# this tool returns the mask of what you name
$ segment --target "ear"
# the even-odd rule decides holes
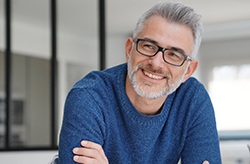
[[[133,39],[131,37],[127,39],[125,45],[126,61],[127,59],[127,62],[130,55],[133,45]]]
[[[190,63],[188,67],[188,69],[184,76],[183,82],[184,82],[190,77],[191,77],[197,68],[198,66],[198,61],[196,60],[192,60],[194,61],[190,61]]]

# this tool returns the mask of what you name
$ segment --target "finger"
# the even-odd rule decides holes
[[[74,161],[81,164],[95,163],[95,161],[96,159],[84,156],[81,156],[75,155],[73,158]]]
[[[97,158],[101,156],[101,154],[95,149],[88,148],[82,147],[78,147],[80,148],[74,148],[73,151],[74,154],[79,156],[83,156],[91,158]]]
[[[86,148],[94,149],[98,151],[99,154],[100,152],[100,154],[103,159],[107,159],[103,149],[101,145],[90,141],[83,140],[81,143],[82,146]]]
[[[108,160],[103,150],[101,145],[95,143],[90,141],[82,141],[81,144],[83,147],[74,148],[73,151],[73,153],[79,156],[84,156],[86,157],[95,159],[97,161],[103,161],[103,163],[108,163]]]
[[[90,148],[98,150],[102,150],[102,146],[101,145],[94,142],[84,140],[80,142],[82,143],[81,144],[83,147]]]
[[[73,152],[75,155],[73,158],[74,161],[77,162],[86,164],[89,163],[99,163],[104,164],[108,163],[108,161],[105,155],[103,158],[102,156],[96,149],[88,148],[83,147],[85,148],[80,147],[82,148],[75,148],[74,147]]]
[[[96,164],[98,163],[103,164],[107,163],[106,160],[103,159],[101,155],[96,149],[86,148],[74,148],[73,151],[74,154],[76,154],[73,158],[74,161],[78,163],[85,164],[92,164],[96,163]]]

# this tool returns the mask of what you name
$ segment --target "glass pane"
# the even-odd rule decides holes
[[[126,62],[125,53],[125,43],[127,38],[131,36],[136,24],[136,22],[142,12],[150,7],[154,2],[147,1],[145,4],[143,1],[143,5],[138,1],[133,1],[133,5],[128,5],[127,1],[126,1],[107,0],[109,1],[105,1],[106,5],[106,28],[107,34],[106,43],[107,47],[106,58],[106,65],[107,67],[111,67]],[[147,7],[143,6],[145,5],[149,7]]]
[[[5,39],[5,24],[4,26],[5,22],[5,12],[4,7],[5,5],[4,0],[0,0],[0,37],[1,35],[0,40],[0,52],[3,52],[4,51],[5,41],[4,43]]]
[[[5,88],[5,83],[4,79],[5,80],[4,70],[5,68],[4,55],[0,50],[0,148],[3,148],[5,144],[4,145],[5,141],[5,94],[4,96]]]
[[[5,141],[5,105],[4,107],[5,101],[5,94],[4,96],[5,88],[5,73],[4,75],[5,63],[4,53],[5,45],[5,29],[4,22],[5,24],[4,11],[4,0],[0,0],[0,36],[0,149],[3,148]]]
[[[233,65],[228,66],[224,66],[216,67],[213,70],[213,81],[210,82],[209,87],[210,94],[213,102],[217,118],[218,130],[250,130],[250,123],[249,119],[250,111],[249,112],[250,106],[249,102],[250,92],[250,65],[243,65],[239,66]]]
[[[58,104],[59,108],[59,124],[61,124],[65,98],[67,94],[74,84],[85,75],[90,71],[99,69],[99,52],[98,50],[99,46],[98,39],[99,41],[98,32],[98,0],[73,0],[75,1],[67,0],[58,1],[58,53],[59,87],[59,100]]]
[[[13,18],[12,31],[12,50],[13,54],[12,69],[12,80],[11,97],[12,101],[11,106],[11,115],[10,119],[11,127],[10,147],[41,147],[50,146],[51,139],[50,130],[51,125],[50,112],[50,51],[49,6],[49,1],[27,0],[19,0],[17,1],[12,1],[13,8],[12,20]]]

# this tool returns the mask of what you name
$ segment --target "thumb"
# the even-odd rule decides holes
[[[205,161],[201,164],[209,164],[209,162],[207,161]]]

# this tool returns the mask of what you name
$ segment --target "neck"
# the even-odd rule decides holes
[[[131,102],[138,112],[142,114],[151,115],[155,115],[161,112],[161,108],[167,96],[161,97],[162,98],[152,99],[144,98],[138,95],[135,91],[133,87],[128,78],[126,78],[126,91],[127,95],[129,98]]]

